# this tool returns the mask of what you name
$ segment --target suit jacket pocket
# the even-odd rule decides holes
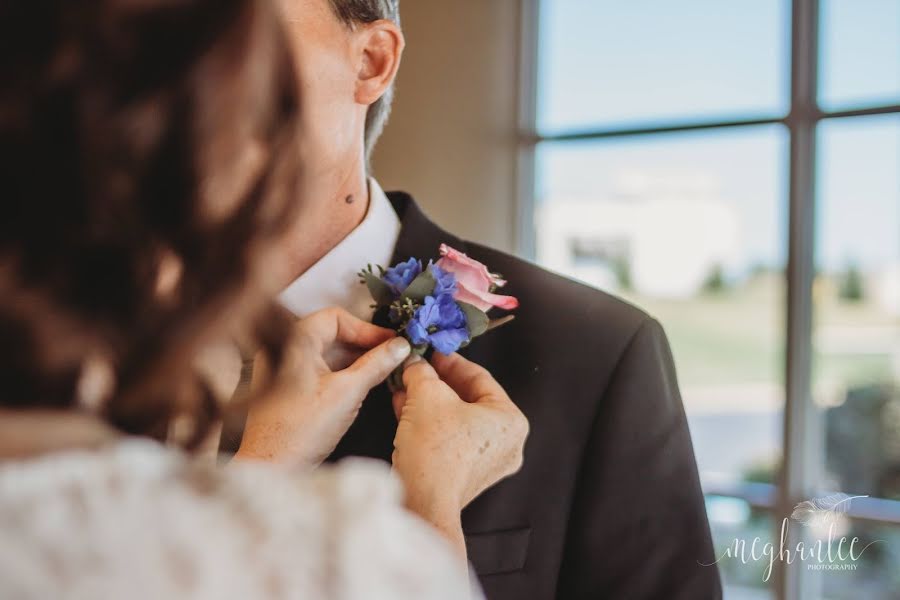
[[[465,538],[469,559],[478,575],[482,576],[514,572],[520,570],[524,567],[527,556],[531,531],[530,527],[493,532],[470,534],[465,534]]]

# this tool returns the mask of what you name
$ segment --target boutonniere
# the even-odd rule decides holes
[[[494,306],[508,311],[518,307],[518,300],[511,296],[500,295],[495,292],[507,284],[499,274],[491,273],[485,265],[442,243],[439,250],[441,258],[426,265],[419,259],[413,258],[389,268],[376,265],[377,271],[370,265],[360,273],[360,281],[367,286],[377,309],[387,307],[390,324],[400,334],[408,339],[415,354],[424,355],[430,347],[443,354],[450,354],[466,346],[476,337],[514,319],[513,314],[492,320],[487,314]]]

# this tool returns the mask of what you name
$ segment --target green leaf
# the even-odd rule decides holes
[[[487,331],[489,323],[489,317],[485,312],[470,304],[458,300],[457,303],[464,313],[467,320],[467,326],[471,339],[479,336]]]
[[[402,295],[415,301],[422,302],[426,296],[430,295],[434,290],[435,284],[435,280],[429,269],[418,275],[405,290]]]
[[[384,306],[388,306],[393,302],[394,298],[392,291],[386,283],[372,272],[364,272],[363,275],[364,280],[373,299],[378,307]]]
[[[506,315],[506,316],[496,319],[491,320],[487,328],[488,332],[504,325],[514,320],[516,315]]]

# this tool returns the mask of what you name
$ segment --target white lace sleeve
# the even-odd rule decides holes
[[[465,570],[438,534],[400,506],[400,487],[383,464],[356,460],[298,478],[261,465],[238,465],[225,471],[189,463],[184,457],[148,442],[127,442],[101,452],[71,452],[32,461],[0,464],[0,598],[23,599],[189,598],[196,599],[378,599],[456,600],[472,596]]]
[[[335,577],[341,598],[391,598],[452,599],[481,597],[469,589],[465,566],[435,530],[401,507],[402,493],[400,484],[389,472],[383,463],[358,459],[347,459],[330,472],[323,473],[320,482],[328,491],[321,495],[333,500],[328,514],[329,528],[336,533],[331,537],[338,545],[333,551],[338,572]]]

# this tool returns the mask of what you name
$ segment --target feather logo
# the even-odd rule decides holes
[[[791,515],[792,519],[805,526],[810,526],[823,523],[833,523],[837,521],[848,512],[852,500],[868,496],[851,496],[841,493],[834,494],[811,500],[801,502],[796,505]]]

